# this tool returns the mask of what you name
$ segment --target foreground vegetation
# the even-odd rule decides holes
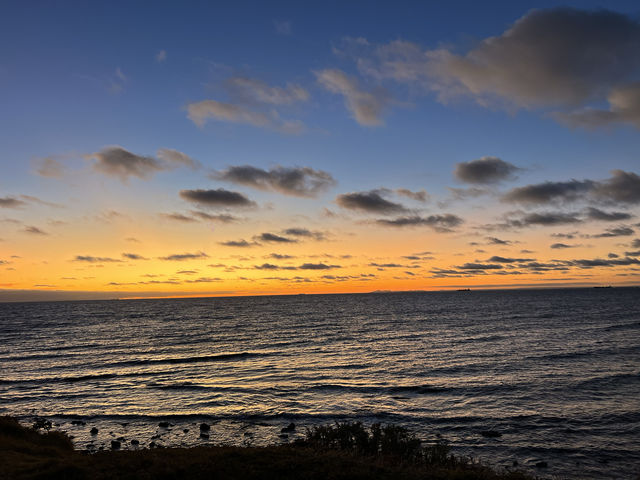
[[[25,428],[11,417],[0,417],[0,479],[9,479],[253,479],[353,479],[524,480],[530,478],[520,473],[498,473],[486,467],[459,459],[450,454],[447,446],[441,443],[425,447],[403,427],[374,425],[368,429],[359,423],[347,423],[318,427],[307,431],[306,439],[289,445],[266,447],[214,447],[170,448],[130,451],[104,451],[91,454],[74,450],[71,441],[64,433],[46,430],[41,434],[38,428]]]

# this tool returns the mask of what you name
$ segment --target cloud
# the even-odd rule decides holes
[[[198,161],[179,151],[172,149],[162,148],[157,151],[157,157],[167,165],[171,167],[176,167],[185,166],[194,170],[199,169],[202,165]]]
[[[48,235],[48,233],[35,226],[26,226],[23,228],[23,232],[35,235]]]
[[[346,107],[351,113],[358,124],[366,126],[377,126],[383,124],[381,117],[383,112],[390,102],[390,95],[385,89],[379,88],[369,92],[361,90],[356,79],[347,75],[343,71],[336,69],[328,69],[316,72],[314,72],[320,84],[328,90],[334,93],[341,94],[344,98]]]
[[[243,239],[239,239],[241,240],[234,240],[222,242],[219,242],[220,245],[231,247],[240,247],[244,248],[249,247],[258,246],[259,244],[255,242],[249,242]]]
[[[271,233],[266,232],[261,234],[254,237],[254,241],[255,240],[271,243],[295,243],[299,240],[285,237]]]
[[[187,106],[188,118],[192,121],[199,127],[203,127],[209,119],[233,123],[249,125],[256,127],[267,128],[286,133],[295,134],[302,132],[303,126],[299,121],[285,121],[281,119],[276,111],[272,111],[267,114],[259,111],[253,110],[239,104],[221,102],[214,100],[204,100],[199,102],[189,103]]]
[[[319,231],[313,231],[306,228],[301,228],[290,228],[283,230],[283,234],[297,237],[310,238],[316,240],[321,241],[326,239],[326,233]]]
[[[434,230],[442,232],[449,232],[454,228],[460,225],[464,222],[463,219],[453,214],[438,214],[436,215],[431,215],[426,217],[414,216],[401,217],[393,219],[379,219],[375,222],[381,225],[397,227],[416,226],[428,226],[433,228]]]
[[[138,254],[130,253],[122,253],[122,256],[127,259],[132,260],[147,260],[149,259]]]
[[[273,23],[276,33],[280,34],[281,35],[291,35],[292,31],[292,25],[290,21],[278,20],[274,20]]]
[[[14,197],[8,196],[6,197],[0,197],[0,208],[20,208],[28,204],[24,201],[16,198]]]
[[[341,266],[337,265],[329,265],[322,263],[303,263],[302,265],[298,266],[298,269],[305,270],[325,270],[330,269],[341,268]]]
[[[275,191],[288,195],[303,197],[313,197],[335,185],[337,181],[328,173],[321,170],[315,170],[309,167],[287,167],[277,166],[267,170],[247,165],[230,167],[225,170],[213,173],[212,178],[239,184],[266,191]]]
[[[203,220],[218,222],[223,223],[231,223],[237,221],[239,218],[229,214],[211,214],[204,212],[192,210],[191,214]]]
[[[232,96],[242,102],[249,103],[256,103],[272,105],[290,105],[297,102],[306,102],[309,98],[309,93],[302,86],[295,84],[288,84],[284,87],[270,86],[261,80],[244,77],[232,77],[225,82],[225,86]]]
[[[503,268],[503,266],[498,264],[493,264],[471,263],[466,263],[462,265],[455,267],[461,270],[498,270]]]
[[[197,220],[193,218],[180,213],[160,213],[159,215],[164,218],[170,220],[186,223],[190,223],[197,222]]]
[[[292,259],[297,257],[293,257],[295,256],[285,254],[271,253],[265,258],[270,258],[279,260],[286,259]]]
[[[513,243],[512,241],[500,239],[496,237],[486,237],[487,241],[491,244],[496,245],[510,245]]]
[[[408,189],[403,188],[399,188],[394,191],[399,195],[404,196],[413,200],[425,203],[429,200],[430,196],[424,189],[419,191],[412,191]]]
[[[611,171],[612,177],[597,184],[594,190],[595,197],[603,200],[609,203],[636,204],[640,204],[640,176],[632,172],[627,172],[617,169]]]
[[[640,248],[640,239],[634,239],[631,244],[631,247],[634,248]]]
[[[155,56],[155,59],[157,63],[163,63],[167,58],[167,52],[164,50],[159,50]]]
[[[406,212],[408,210],[403,205],[384,199],[381,194],[387,190],[378,189],[369,191],[341,194],[336,197],[336,203],[341,207],[346,209],[357,210],[372,213],[376,213],[389,214]]]
[[[619,227],[615,228],[611,228],[602,233],[590,236],[593,238],[605,238],[623,236],[630,236],[635,234],[635,232],[632,228],[628,227]]]
[[[197,259],[210,258],[207,254],[201,251],[194,253],[174,254],[163,257],[159,257],[160,260],[173,261],[178,261],[193,260]]]
[[[638,22],[622,14],[604,10],[588,11],[569,8],[556,8],[544,10],[533,10],[515,22],[513,26],[499,36],[487,38],[463,57],[443,51],[437,63],[441,70],[433,70],[446,82],[452,82],[466,90],[468,94],[480,99],[487,95],[499,97],[518,106],[529,107],[544,105],[578,105],[598,97],[608,88],[637,73],[640,63],[637,53],[640,48],[640,26]]]
[[[467,162],[457,163],[454,173],[457,179],[463,182],[475,184],[492,184],[509,179],[514,178],[516,172],[520,169],[514,165],[498,158],[489,156]]]
[[[529,258],[512,258],[497,256],[493,256],[487,260],[488,262],[501,263],[507,263],[528,262],[532,261],[535,259]]]
[[[547,182],[515,188],[503,195],[502,200],[506,202],[513,202],[525,204],[542,204],[554,202],[554,201],[563,202],[575,201],[594,189],[595,182],[588,180],[580,181],[572,179],[573,180],[562,182]]]
[[[131,176],[145,179],[164,169],[163,165],[159,161],[152,157],[136,155],[118,146],[106,147],[102,151],[87,155],[84,158],[97,160],[93,165],[93,169],[98,172],[108,175],[118,177],[125,183]]]
[[[555,243],[549,246],[552,249],[561,249],[576,248],[582,246],[580,245],[572,245],[561,243]]]
[[[573,179],[568,181],[558,182],[547,182],[515,188],[503,195],[502,200],[506,202],[513,202],[532,205],[559,202],[590,201],[611,204],[640,204],[640,176],[634,173],[617,169],[611,171],[611,177],[602,181],[586,180],[581,181]],[[589,212],[593,215],[598,215],[598,212]]]
[[[586,211],[586,215],[589,219],[593,220],[610,221],[618,221],[629,220],[635,216],[626,212],[606,212],[597,208],[589,207]]]
[[[257,205],[243,194],[238,192],[230,191],[221,188],[214,190],[205,190],[201,189],[191,190],[181,190],[179,194],[184,200],[197,204],[203,207],[254,207]]]
[[[547,226],[579,223],[583,221],[576,213],[556,212],[537,212],[535,213],[527,214],[519,218],[508,220],[506,225],[507,227],[520,228],[538,225],[543,226]]]
[[[36,173],[42,177],[55,178],[61,178],[64,174],[64,166],[59,161],[52,157],[47,157],[38,159],[34,161],[36,168]]]
[[[97,263],[110,263],[121,262],[121,260],[108,257],[98,257],[87,255],[76,255],[72,261],[78,262]]]
[[[556,112],[553,116],[562,122],[574,127],[593,128],[605,126],[611,124],[619,124],[626,123],[640,129],[640,82],[636,82],[630,84],[613,88],[609,93],[607,97],[609,105],[608,109],[585,108],[566,113],[562,112]]]

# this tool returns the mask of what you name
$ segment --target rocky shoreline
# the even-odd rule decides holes
[[[189,448],[165,447],[160,443],[142,441],[136,438],[116,437],[92,451],[75,449],[70,435],[55,430],[55,423],[41,418],[28,428],[11,417],[0,417],[0,478],[14,479],[57,478],[64,479],[167,478],[272,479],[433,479],[526,480],[531,478],[518,471],[496,471],[484,465],[455,457],[444,443],[425,445],[404,428],[391,425],[365,427],[358,422],[315,427],[302,433],[295,423],[283,424],[278,432],[283,444],[263,447],[204,445]],[[184,434],[196,434],[204,441],[211,439],[212,424],[201,422]],[[96,429],[95,436],[100,435],[100,430],[82,420],[72,420],[74,427]],[[175,429],[171,422],[158,422],[157,429]]]

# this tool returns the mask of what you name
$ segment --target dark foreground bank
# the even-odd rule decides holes
[[[375,425],[368,429],[357,423],[315,428],[307,434],[305,440],[290,445],[266,447],[223,447],[166,448],[120,452],[116,443],[113,450],[91,454],[74,449],[70,439],[65,433],[23,427],[12,417],[0,417],[0,479],[113,479],[117,478],[154,479],[190,478],[235,479],[443,479],[524,480],[531,478],[519,472],[497,472],[487,467],[454,457],[443,444],[424,446],[406,430],[400,427]]]

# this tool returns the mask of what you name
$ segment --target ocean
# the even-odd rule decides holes
[[[150,445],[189,446],[207,443],[243,445],[279,444],[303,437],[306,427],[343,421],[394,423],[408,427],[426,442],[447,441],[457,455],[469,456],[499,468],[520,468],[545,478],[636,478],[640,471],[640,288],[608,288],[353,294],[98,301],[0,304],[0,415],[11,415],[28,424],[37,416],[51,420],[57,429],[68,431],[78,449],[109,448],[111,439],[122,438],[124,448],[144,448]],[[208,440],[200,437],[199,423],[211,424]],[[282,434],[280,429],[294,422],[296,430]],[[140,447],[130,446],[131,439],[140,441]]]

